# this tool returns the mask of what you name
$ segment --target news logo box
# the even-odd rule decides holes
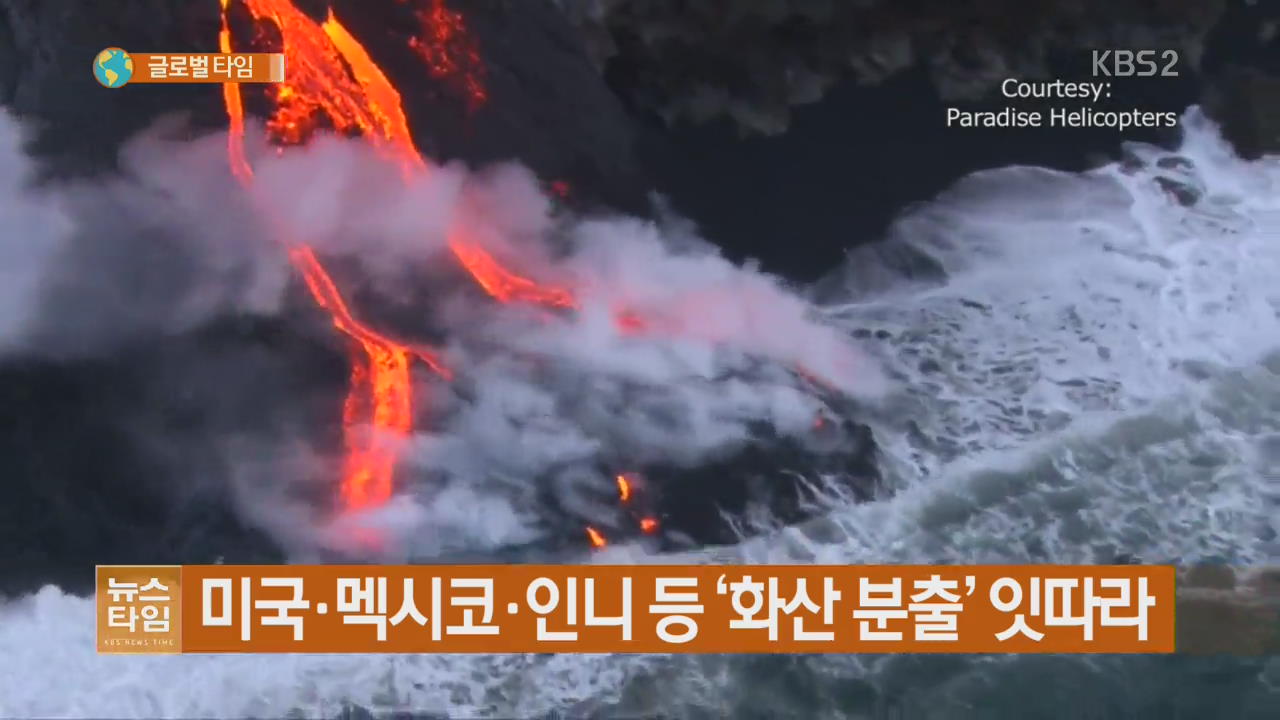
[[[134,63],[134,71],[130,83],[278,83],[285,81],[285,55],[281,53],[131,53]]]
[[[182,651],[181,566],[96,566],[97,649],[101,654],[174,654]]]
[[[161,577],[155,568],[99,569],[99,649],[105,652],[276,653],[1162,653],[1174,652],[1174,569],[1159,566],[337,566],[185,566]],[[150,643],[140,626],[127,626],[108,590],[170,583],[176,588],[170,610],[177,646]]]

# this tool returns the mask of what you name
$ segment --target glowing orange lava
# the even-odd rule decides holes
[[[642,531],[647,534],[651,534],[657,530],[659,526],[658,521],[652,517],[645,517],[640,520],[640,527]]]
[[[244,0],[255,20],[272,20],[281,34],[291,79],[276,90],[277,108],[267,126],[274,139],[284,144],[303,141],[320,111],[339,129],[358,130],[374,140],[378,147],[395,149],[397,158],[405,158],[407,149],[417,158],[400,106],[398,93],[332,15],[320,26],[285,0]],[[336,328],[353,339],[363,351],[363,357],[354,359],[343,416],[345,455],[341,494],[345,508],[356,509],[380,505],[391,496],[393,471],[400,445],[412,429],[410,357],[417,357],[446,378],[451,375],[432,351],[395,342],[356,320],[314,251],[306,245],[290,243],[289,258],[302,275],[315,303],[328,312]],[[244,152],[244,107],[238,84],[225,83],[222,90],[230,124],[228,152],[233,173],[246,185],[254,176]],[[231,36],[227,15],[229,0],[221,0],[223,13],[219,44],[222,52],[231,52]],[[356,80],[347,76],[341,60],[349,62]]]
[[[319,24],[286,0],[238,0],[257,23],[270,23],[278,30],[287,72],[286,82],[273,86],[274,109],[267,121],[268,134],[278,145],[302,144],[323,121],[340,133],[362,136],[408,174],[429,170],[412,138],[399,93],[362,46],[331,13]],[[399,343],[356,320],[327,271],[310,246],[288,242],[288,257],[302,275],[314,301],[330,315],[336,328],[352,339],[362,352],[353,362],[343,414],[345,456],[341,495],[347,510],[377,506],[389,499],[399,447],[413,429],[410,360],[415,356],[446,379],[452,375],[431,350]],[[435,77],[459,82],[473,107],[487,98],[481,79],[483,65],[459,14],[446,8],[442,0],[426,0],[431,6],[418,12],[425,32],[410,43]],[[564,309],[577,308],[576,298],[569,289],[541,285],[506,268],[460,229],[451,233],[447,243],[460,264],[490,296],[502,302],[523,302]],[[254,174],[244,151],[245,111],[239,84],[225,83],[222,91],[229,120],[228,156],[233,173],[243,184],[250,184]],[[231,0],[220,0],[223,13],[218,45],[223,53],[233,51],[229,17]],[[621,313],[616,320],[624,331],[640,331],[646,324],[634,314]],[[602,548],[608,541],[590,525],[585,529],[593,547]],[[620,490],[624,503],[630,496],[630,487],[620,475]],[[641,528],[657,528],[656,519],[642,519]]]
[[[403,109],[400,95],[362,46],[337,20],[331,10],[322,28],[346,61],[363,93],[365,101],[363,105],[374,121],[373,126],[357,121],[367,137],[372,139],[376,145],[388,151],[407,170],[421,170],[427,168],[413,141]]]
[[[244,113],[242,100],[238,84],[225,82],[222,86],[224,101],[229,118],[228,153],[233,174],[243,183],[249,182],[252,176],[252,171],[247,161],[243,147],[244,131]],[[223,54],[232,52],[231,36],[227,15],[229,0],[220,0],[222,10],[219,37],[219,49]]]
[[[449,238],[450,249],[461,264],[490,296],[502,302],[524,302],[556,308],[574,309],[578,305],[571,292],[563,288],[540,285],[503,267],[494,257],[477,244],[468,242],[458,232]]]
[[[273,21],[283,34],[288,81],[278,86],[275,112],[267,126],[277,140],[286,144],[303,142],[316,125],[317,115],[323,115],[340,131],[360,133],[408,171],[425,171],[428,167],[414,143],[402,107],[400,94],[358,41],[341,24],[331,12],[320,26],[292,5],[290,0],[243,0],[256,19]],[[573,296],[565,289],[542,286],[503,267],[486,249],[454,232],[448,244],[460,263],[491,296],[503,302],[517,301],[564,308],[574,307]],[[446,29],[436,33],[445,39],[462,37],[461,17],[436,2],[424,21],[439,21]],[[439,65],[440,72],[454,72],[460,65]],[[233,135],[238,122],[243,133],[243,120],[233,121]]]
[[[445,82],[464,95],[471,111],[486,103],[488,96],[483,82],[484,66],[476,44],[467,29],[463,15],[448,8],[443,0],[419,0],[420,7],[416,11],[421,27],[421,33],[410,40],[410,45],[424,62],[433,78]]]
[[[619,491],[619,498],[621,502],[625,503],[629,501],[631,496],[631,486],[630,482],[626,476],[622,474],[615,476]]]

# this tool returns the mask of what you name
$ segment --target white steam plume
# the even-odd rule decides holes
[[[419,430],[403,469],[398,500],[365,520],[396,539],[393,552],[414,555],[524,541],[530,538],[535,477],[548,481],[597,468],[659,461],[690,465],[741,446],[760,422],[785,435],[807,433],[823,402],[802,375],[840,393],[869,400],[886,392],[886,381],[875,363],[851,346],[845,334],[815,319],[814,309],[775,277],[727,262],[712,247],[638,218],[579,219],[560,216],[527,169],[510,164],[475,173],[459,166],[436,167],[408,180],[362,141],[327,137],[281,154],[261,152],[250,187],[239,186],[226,170],[225,135],[187,143],[162,143],[153,137],[135,142],[126,157],[127,177],[105,186],[64,189],[80,213],[124,206],[125,227],[162,228],[161,238],[182,251],[186,276],[175,297],[131,294],[126,271],[138,258],[100,251],[104,240],[135,246],[114,228],[107,239],[82,222],[62,259],[45,267],[37,296],[59,285],[112,300],[79,319],[78,351],[109,347],[126,317],[133,325],[177,331],[226,311],[276,309],[284,282],[282,242],[306,242],[323,255],[358,260],[365,290],[392,302],[426,294],[418,327],[397,326],[397,335],[444,336],[446,362],[460,374],[457,382],[421,381]],[[247,512],[297,548],[349,538],[349,517],[334,527],[289,497],[321,476],[336,477],[335,461],[280,449],[236,454],[240,458],[239,493]],[[577,306],[572,312],[492,300],[464,281],[447,244],[460,231],[518,274],[573,291]],[[67,306],[41,302],[38,326],[46,335],[66,321]]]
[[[22,149],[24,137],[18,124],[6,113],[0,111],[0,352],[12,352],[20,349],[34,314],[41,279],[45,277],[63,240],[68,232],[70,223],[55,199],[31,188],[32,166]]]
[[[121,174],[108,179],[31,186],[32,164],[22,153],[20,126],[5,113],[0,114],[0,269],[4,279],[0,297],[0,350],[53,357],[93,356],[152,335],[180,333],[229,312],[272,313],[278,308],[289,267],[277,251],[261,242],[255,220],[233,188],[221,157],[226,142],[215,137],[192,141],[166,139],[170,128],[160,125],[127,145],[120,155]]]

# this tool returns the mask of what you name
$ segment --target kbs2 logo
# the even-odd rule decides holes
[[[1092,77],[1176,77],[1180,74],[1176,68],[1180,58],[1177,50],[1166,50],[1158,52],[1154,50],[1093,50],[1092,55]]]

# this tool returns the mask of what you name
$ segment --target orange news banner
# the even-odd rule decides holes
[[[279,83],[285,80],[285,55],[281,53],[138,53],[129,53],[134,63],[134,71],[128,83]]]
[[[626,566],[585,565],[215,566],[99,566],[97,578],[98,650],[104,653],[1075,653],[1169,653],[1174,651],[1175,573],[1171,566]]]

